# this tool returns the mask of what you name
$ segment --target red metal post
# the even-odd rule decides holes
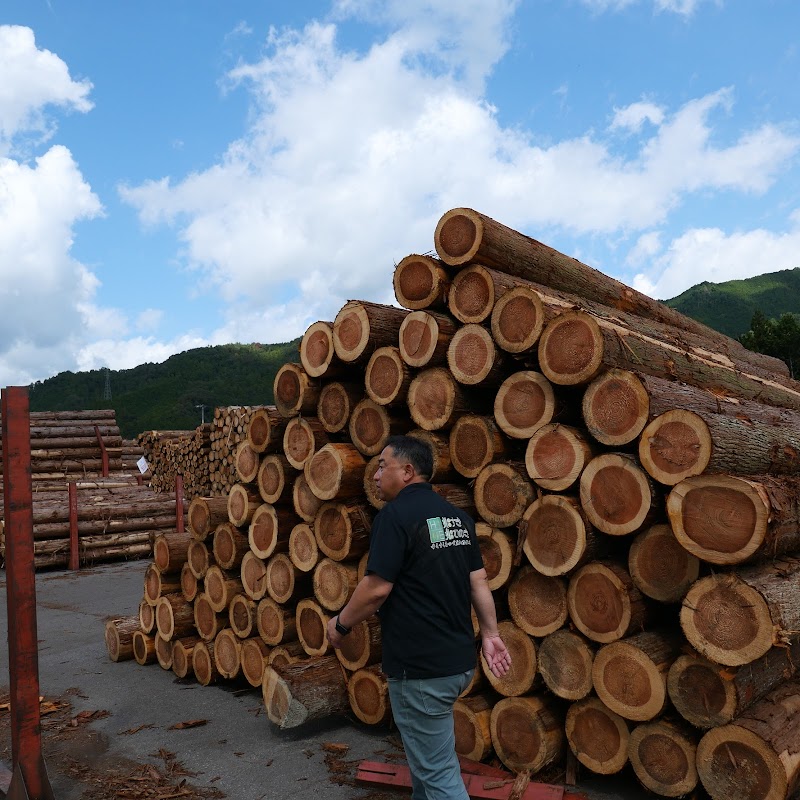
[[[182,475],[178,474],[175,481],[176,513],[176,529],[178,533],[183,533],[185,529],[184,524],[184,485]]]
[[[77,486],[75,481],[69,481],[68,486],[69,520],[70,536],[70,548],[69,569],[74,571],[79,569],[79,553],[78,520]]]
[[[36,800],[52,800],[53,795],[42,755],[41,739],[33,526],[29,403],[27,389],[23,387],[8,387],[2,390],[2,432],[9,658],[11,700],[12,778],[6,797]]]
[[[109,477],[109,459],[106,447],[97,425],[95,425],[94,429],[101,452],[102,468],[102,473],[103,477]]]

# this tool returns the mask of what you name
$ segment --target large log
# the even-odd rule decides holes
[[[696,654],[685,654],[678,657],[670,668],[667,685],[670,699],[681,716],[696,727],[706,729],[729,723],[778,685],[793,678],[800,668],[800,640],[795,640],[790,647],[773,647],[763,656],[750,663],[737,668],[724,667]]]
[[[366,724],[377,725],[388,722],[391,717],[391,707],[388,692],[388,681],[378,664],[360,669],[350,675],[347,685],[348,694],[351,708],[356,717]]]
[[[425,255],[412,254],[404,258],[395,268],[393,279],[395,297],[400,305],[411,310],[419,310],[434,307],[441,308],[446,307],[451,280],[447,271],[439,260]]]
[[[604,645],[596,653],[592,669],[593,685],[598,696],[608,708],[626,719],[639,722],[648,721],[660,715],[667,705],[667,674],[679,651],[681,640],[679,636],[671,632],[648,630],[619,641]]]
[[[139,628],[139,619],[138,615],[109,619],[105,625],[105,641],[109,657],[112,661],[117,662],[131,659],[134,655],[133,635]]]
[[[260,460],[259,453],[252,448],[246,439],[238,445],[235,451],[234,458],[234,467],[236,476],[238,481],[245,484],[254,483],[258,474],[258,469],[260,465]]]
[[[196,540],[203,541],[212,535],[217,526],[228,519],[227,497],[202,497],[198,496],[192,500],[189,507],[187,523],[190,532]]]
[[[540,428],[531,436],[526,447],[525,459],[526,469],[532,480],[541,488],[550,491],[563,491],[572,486],[595,454],[592,446],[583,432],[576,428],[558,423],[550,423]]]
[[[508,376],[500,385],[494,401],[494,414],[498,424],[505,434],[515,439],[528,439],[542,427],[558,418],[566,417],[564,405],[556,398],[551,384],[541,373],[531,370],[524,370]]]
[[[655,521],[663,505],[662,496],[651,479],[631,455],[622,453],[604,453],[593,458],[586,467],[580,477],[580,498],[583,509],[590,522],[598,529],[613,536],[622,536],[633,532]]]
[[[595,317],[583,311],[571,311],[554,318],[545,328],[538,345],[539,367],[548,379],[559,385],[577,385],[589,383],[602,372],[614,368],[635,371],[664,378],[671,378],[693,385],[747,399],[757,399],[769,404],[800,411],[800,387],[793,380],[770,373],[756,374],[760,371],[745,364],[721,364],[711,355],[704,357],[683,347],[649,336],[644,332]]]
[[[201,641],[198,636],[190,636],[172,641],[172,669],[176,676],[180,678],[186,678],[192,669],[192,656],[195,645]]]
[[[262,559],[266,559],[277,552],[287,552],[289,548],[289,538],[292,528],[300,521],[291,507],[285,506],[274,506],[268,503],[263,503],[256,511],[248,529],[247,541],[250,549],[255,555]]]
[[[543,575],[552,576],[565,575],[586,562],[600,557],[609,550],[612,543],[595,532],[588,520],[577,498],[561,495],[544,495],[527,507],[520,523],[524,554],[533,567]]]
[[[220,524],[215,531],[213,541],[213,553],[215,561],[224,571],[239,568],[243,559],[249,548],[248,537],[238,528],[228,522]]]
[[[343,431],[346,427],[354,407],[363,398],[364,390],[363,385],[333,381],[326,384],[322,390],[317,406],[317,416],[324,430],[329,433],[337,433]]]
[[[311,593],[311,576],[298,572],[288,557],[285,553],[275,553],[266,563],[266,580],[267,592],[273,600],[280,604],[288,604]]]
[[[514,563],[516,544],[516,538],[509,533],[479,521],[476,525],[476,536],[486,572],[489,589],[493,592],[505,588],[510,581],[514,570]]]
[[[642,629],[645,622],[647,609],[642,596],[623,567],[612,561],[598,561],[584,565],[570,578],[567,595],[568,610],[570,618],[579,631],[593,641],[603,644],[615,641]]]
[[[698,781],[696,762],[697,735],[686,726],[662,719],[636,726],[631,733],[628,745],[629,760],[638,779],[646,789],[663,797],[682,797],[693,791]]]
[[[187,552],[187,563],[195,577],[199,580],[203,579],[208,569],[214,562],[213,554],[209,550],[208,546],[203,542],[195,540],[191,542]]]
[[[714,728],[704,735],[697,746],[697,768],[702,784],[714,800],[780,800],[793,795],[800,782],[800,749],[796,746],[800,736],[800,682],[796,679],[780,685],[730,724]]]
[[[680,614],[680,624],[687,639],[698,652],[713,661],[728,666],[738,666],[752,662],[766,654],[773,645],[784,645],[796,638],[800,625],[800,559],[786,559],[767,564],[740,569],[735,573],[710,575],[695,582],[684,597]]]
[[[201,685],[206,686],[216,682],[220,676],[214,657],[214,643],[210,641],[199,641],[194,646],[192,652],[192,668],[196,679]]]
[[[362,301],[349,301],[338,313],[334,322],[333,335],[335,352],[342,361],[349,363],[365,363],[376,349],[383,346],[396,345],[400,326],[409,312],[403,309]]]
[[[169,574],[163,574],[157,565],[153,563],[148,566],[145,572],[144,581],[144,588],[143,595],[146,602],[155,608],[160,597],[166,594],[173,594],[179,591],[181,586],[179,577],[173,573]]]
[[[279,412],[283,417],[292,418],[300,414],[310,414],[314,412],[318,403],[321,386],[318,380],[308,375],[301,364],[287,363],[280,367],[274,381],[274,394],[276,406]]]
[[[140,630],[133,631],[132,640],[133,656],[137,663],[143,666],[153,663],[156,659],[155,646],[155,636]]]
[[[353,444],[364,456],[369,457],[379,454],[384,447],[390,436],[406,433],[413,425],[407,415],[378,404],[368,398],[364,398],[353,409],[348,425],[349,436]]]
[[[490,670],[482,654],[480,658],[481,668],[492,687],[500,694],[506,697],[514,697],[526,694],[534,688],[537,674],[536,665],[536,647],[533,638],[511,621],[505,620],[498,623],[498,631],[504,642],[511,657],[511,666],[505,675],[498,677]]]
[[[495,304],[491,314],[490,324],[493,338],[501,349],[509,353],[518,354],[533,350],[545,325],[555,314],[551,307],[544,304],[539,293],[533,287],[522,285],[506,291]]]
[[[296,727],[313,720],[344,713],[350,709],[345,673],[335,656],[326,656],[279,667],[267,666],[264,671],[262,693],[265,706],[269,720],[283,729]]]
[[[299,352],[302,367],[311,378],[318,378],[324,375],[329,377],[341,371],[341,363],[335,353],[333,338],[333,322],[325,321],[318,321],[311,324],[306,330],[301,340]]]
[[[304,649],[309,656],[314,657],[324,656],[331,652],[333,648],[327,634],[327,625],[331,617],[313,598],[304,598],[297,603],[296,612],[296,628],[298,637]]]
[[[455,743],[456,753],[461,757],[480,762],[486,758],[492,751],[491,729],[490,725],[492,709],[500,699],[492,690],[460,698],[454,703],[453,712]]]
[[[260,637],[251,637],[242,641],[241,660],[241,668],[243,676],[251,686],[258,687],[262,686],[263,675],[271,649]]]
[[[467,478],[475,478],[484,467],[496,460],[501,460],[510,449],[509,443],[503,435],[494,419],[490,416],[481,416],[474,414],[465,414],[456,421],[449,435],[449,446],[450,462],[458,473]]]
[[[308,523],[313,523],[318,512],[324,503],[322,500],[315,495],[309,486],[304,474],[300,473],[295,479],[292,489],[292,493],[293,507],[298,516],[304,521]]]
[[[283,504],[292,504],[292,483],[298,472],[283,454],[274,453],[265,456],[261,461],[256,481],[259,493],[263,501],[272,505]]]
[[[257,627],[259,634],[265,643],[273,647],[288,642],[297,640],[296,617],[294,611],[281,606],[271,598],[266,597],[259,602],[256,615]]]
[[[243,589],[246,595],[253,600],[258,601],[265,597],[267,590],[267,577],[266,562],[250,550],[243,558],[240,570]]]
[[[529,695],[524,697],[507,697],[501,700],[493,707],[490,720],[491,736],[496,753],[506,767],[516,772],[523,770],[537,772],[562,757],[565,750],[565,740],[562,714],[553,700],[544,696]]]
[[[180,575],[180,582],[181,592],[183,596],[188,602],[192,602],[195,598],[199,590],[199,582],[193,573],[188,562],[183,565]]]
[[[229,625],[229,617],[227,613],[216,612],[212,607],[205,592],[200,592],[195,599],[193,605],[194,621],[194,625],[199,635],[204,642],[213,642],[220,630],[221,630]]]
[[[204,587],[206,596],[211,607],[216,613],[226,611],[231,601],[235,595],[243,592],[243,585],[238,573],[223,570],[219,565],[209,567],[204,580]]]
[[[314,519],[314,534],[320,550],[331,559],[338,561],[358,558],[368,549],[371,525],[373,515],[367,507],[354,501],[342,502],[328,502],[323,505]]]
[[[739,343],[661,303],[586,265],[471,209],[459,208],[447,212],[438,222],[434,238],[437,252],[444,262],[452,266],[462,266],[472,261],[580,298],[675,329],[716,347],[717,351],[738,353],[745,350]],[[774,364],[778,359],[763,359],[766,367],[785,375],[789,372],[784,365]]]
[[[175,593],[160,597],[155,609],[156,626],[159,634],[166,640],[170,640],[188,635],[193,632],[194,621],[192,604],[187,602],[181,594]]]
[[[509,611],[516,626],[531,636],[542,637],[552,633],[565,624],[568,614],[566,598],[567,590],[566,582],[558,577],[550,577],[541,574],[529,566],[524,565],[515,573],[508,590],[508,599]]]
[[[467,324],[458,329],[452,338],[447,353],[447,360],[450,371],[459,383],[471,386],[492,387],[499,385],[506,373],[506,358],[504,353],[498,349],[488,330],[481,325]]]
[[[544,637],[539,645],[537,666],[545,684],[557,697],[573,702],[587,697],[593,688],[592,675],[592,667],[594,656],[594,649],[587,639],[572,631],[562,628]]]
[[[328,443],[329,437],[321,422],[316,417],[295,417],[287,423],[284,434],[283,447],[284,453],[291,466],[298,470],[302,470],[307,462],[313,456],[316,451]]]
[[[411,368],[426,368],[445,365],[450,342],[458,327],[457,323],[447,315],[427,311],[415,311],[407,315],[401,326],[398,336],[399,349],[401,357]]]
[[[249,638],[257,627],[256,622],[257,606],[256,602],[244,593],[235,594],[231,600],[228,608],[229,620],[231,629],[239,638],[244,639]]]
[[[251,415],[247,430],[247,442],[252,450],[256,453],[261,454],[269,453],[280,449],[284,427],[286,421],[275,406],[267,406],[256,409]]]
[[[800,551],[800,476],[779,477],[759,476],[748,478],[729,475],[702,475],[681,481],[670,493],[667,500],[667,512],[676,538],[687,551],[704,560],[716,564],[735,564]]]
[[[623,718],[609,709],[596,697],[587,697],[570,705],[566,713],[565,730],[567,740],[571,750],[579,762],[594,772],[601,774],[612,774],[620,772],[627,762],[628,754],[629,730],[627,723]]]
[[[475,405],[455,379],[449,370],[441,367],[431,367],[420,372],[413,380],[408,391],[407,402],[411,416],[417,426],[427,431],[450,429],[461,415],[471,410],[476,411]]]
[[[524,463],[513,461],[502,463],[492,463],[483,468],[475,480],[474,496],[476,509],[483,520],[496,527],[503,528],[513,526],[521,519],[526,507],[537,497],[537,491],[527,476]]]
[[[631,545],[628,555],[628,570],[634,583],[643,594],[655,600],[666,603],[679,602],[699,575],[700,560],[680,545],[670,526],[666,524],[657,524],[638,534]]]
[[[335,561],[324,557],[316,566],[313,573],[313,586],[314,596],[321,606],[329,611],[335,612],[343,608],[352,595],[358,581],[357,564],[352,562],[348,563]]]
[[[350,673],[380,662],[382,655],[382,639],[380,622],[374,615],[352,627],[351,633],[343,641],[341,647],[336,650],[336,655],[342,664]]]
[[[701,414],[683,409],[673,409],[662,414],[649,423],[640,436],[639,445],[639,456],[641,464],[652,477],[661,483],[672,486],[686,478],[706,473],[763,474],[795,474],[800,466],[800,434],[795,424],[781,425],[759,423],[706,412]]]
[[[364,381],[367,394],[371,400],[380,405],[404,405],[408,389],[413,376],[408,366],[403,360],[398,346],[379,347],[371,356],[367,364]]]
[[[231,524],[239,528],[248,526],[256,511],[262,503],[261,497],[255,488],[241,483],[235,483],[230,489],[228,496],[228,519]]]
[[[241,667],[241,642],[231,629],[227,628],[220,631],[214,641],[214,656],[216,668],[222,677],[228,679],[234,679],[239,675]]]
[[[308,523],[301,522],[294,526],[289,536],[289,557],[295,567],[302,572],[312,572],[320,557],[319,550],[313,530]]]

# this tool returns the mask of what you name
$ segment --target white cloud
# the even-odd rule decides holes
[[[448,208],[467,204],[522,230],[562,229],[578,234],[625,235],[658,227],[689,193],[718,191],[763,192],[800,145],[800,140],[767,123],[740,134],[720,136],[715,121],[720,112],[728,128],[733,114],[733,92],[728,88],[688,102],[673,111],[642,100],[616,112],[617,126],[607,141],[592,133],[545,147],[535,146],[524,132],[500,126],[494,109],[474,91],[474,82],[416,61],[418,42],[414,28],[400,27],[361,55],[339,47],[334,24],[311,24],[301,31],[270,32],[268,55],[256,63],[240,65],[229,77],[251,90],[254,104],[251,129],[230,147],[219,164],[181,179],[164,178],[120,190],[145,223],[174,225],[183,245],[182,259],[196,272],[196,283],[224,298],[230,319],[248,319],[244,340],[280,341],[298,334],[315,319],[331,319],[347,298],[390,301],[392,265],[408,253],[433,248],[432,235],[439,216]],[[484,8],[500,16],[494,26],[481,14],[476,28],[494,33],[484,52],[501,52],[506,16],[513,6],[489,1]],[[353,0],[339,11],[374,11],[374,4]],[[402,17],[399,1],[388,10]],[[487,60],[480,55],[476,63],[486,69]]]
[[[704,2],[711,2],[718,6],[721,5],[721,0],[653,0],[653,7],[656,12],[672,12],[687,17],[692,16],[699,6]],[[596,12],[617,11],[622,11],[630,6],[640,2],[640,0],[581,0],[584,5]]]
[[[794,227],[781,233],[760,229],[728,233],[718,228],[691,229],[676,239],[653,261],[651,269],[636,276],[632,285],[654,297],[664,299],[671,298],[702,281],[718,282],[747,278],[762,274],[800,267],[800,211],[795,211],[791,218]]]
[[[161,363],[174,354],[190,349],[207,346],[209,342],[206,338],[190,334],[186,334],[168,341],[158,341],[151,337],[134,337],[126,339],[107,338],[94,340],[80,347],[76,356],[77,368],[82,371],[100,369],[109,365],[115,370],[132,368],[146,362]]]
[[[148,308],[138,314],[136,321],[136,329],[143,332],[151,332],[156,330],[159,326],[164,316],[164,311],[161,309]]]
[[[8,151],[15,136],[21,133],[35,133],[45,140],[52,132],[52,125],[45,116],[44,109],[51,105],[87,113],[93,106],[88,97],[92,87],[90,82],[73,80],[64,61],[50,51],[37,48],[32,29],[23,26],[0,25],[0,155]]]
[[[614,116],[610,127],[611,131],[621,129],[636,132],[640,131],[646,121],[655,126],[661,126],[665,115],[663,109],[653,103],[642,101],[620,108],[614,108]]]

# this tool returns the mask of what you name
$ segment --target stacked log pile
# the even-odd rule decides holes
[[[210,434],[209,469],[210,495],[225,495],[236,481],[235,464],[235,454],[238,447],[246,438],[251,417],[262,406],[232,406],[215,408],[214,417]]]
[[[158,497],[149,489],[136,483],[139,471],[134,462],[143,454],[135,443],[122,440],[113,408],[98,411],[30,412],[34,553],[34,564],[37,569],[67,567],[70,561],[70,513],[69,484],[75,484],[75,518],[78,541],[78,562],[82,566],[113,560],[139,559],[150,554],[155,537],[164,531],[176,528],[175,498]],[[108,461],[108,475],[103,476],[101,440],[105,448]],[[0,540],[0,557],[4,557],[4,542]]]
[[[140,434],[137,438],[150,469],[150,485],[157,492],[174,492],[178,475],[182,476],[184,484],[184,496],[189,499],[209,494],[211,490],[210,467],[210,460],[212,433],[212,424],[202,424],[192,431],[174,430],[146,431]]]
[[[154,660],[185,674],[189,652],[200,683],[240,676],[261,690],[270,720],[285,728],[349,708],[363,722],[383,722],[391,714],[380,664],[380,626],[365,620],[334,653],[326,636],[326,621],[345,605],[365,568],[371,519],[381,505],[372,482],[377,455],[391,434],[407,431],[430,442],[435,454],[434,489],[473,515],[513,668],[500,680],[484,669],[476,648],[476,676],[455,710],[457,750],[476,760],[495,754],[512,771],[533,773],[562,762],[568,752],[596,774],[618,773],[628,765],[645,788],[667,798],[692,793],[700,780],[712,798],[788,798],[800,777],[800,546],[800,387],[777,360],[745,351],[739,344],[582,264],[467,208],[445,213],[434,234],[438,258],[410,255],[396,267],[393,287],[402,309],[351,300],[332,322],[314,322],[302,339],[299,364],[284,364],[275,381],[275,407],[258,409],[233,456],[238,478],[224,497],[194,498],[187,535],[167,542],[148,573],[138,630],[130,619],[109,623],[109,653],[132,651],[141,664]]]

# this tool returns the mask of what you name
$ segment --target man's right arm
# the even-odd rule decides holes
[[[511,657],[498,631],[495,606],[488,583],[485,567],[470,573],[471,600],[481,629],[482,651],[487,664],[492,672],[497,677],[503,677],[508,671],[511,664]]]

